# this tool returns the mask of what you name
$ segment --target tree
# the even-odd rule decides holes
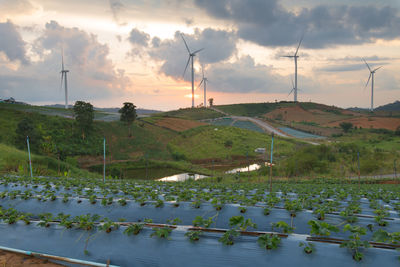
[[[119,113],[121,113],[120,120],[120,121],[124,122],[128,125],[129,129],[129,137],[131,137],[131,126],[133,122],[136,118],[137,116],[136,111],[136,107],[133,103],[127,102],[123,103],[124,106],[119,110]]]
[[[87,103],[83,101],[76,101],[73,108],[74,114],[75,119],[78,126],[82,132],[82,138],[85,139],[85,133],[86,133],[90,130],[91,130],[93,122],[94,114],[93,106],[88,102]]]
[[[39,149],[39,145],[41,141],[41,137],[39,133],[38,133],[32,120],[28,118],[24,118],[18,123],[15,133],[16,131],[15,143],[18,148],[22,149],[26,148],[26,141],[28,135],[29,137],[31,150],[37,152]]]
[[[213,98],[209,98],[208,100],[209,102],[209,106],[212,107],[213,105]]]
[[[395,134],[396,135],[400,136],[400,127],[399,125],[396,129]]]
[[[338,125],[343,129],[343,130],[345,133],[349,132],[349,131],[353,126],[353,124],[349,122],[343,122]]]

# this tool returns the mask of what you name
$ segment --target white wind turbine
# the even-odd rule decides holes
[[[67,72],[68,74],[69,70],[64,69],[63,52],[63,49],[62,52],[62,69],[60,73],[61,73],[61,87],[62,89],[63,81],[64,80],[65,98],[65,109],[68,109],[68,94],[67,77]]]
[[[294,55],[290,55],[284,56],[282,57],[294,58],[295,66],[295,80],[294,87],[292,91],[294,92],[294,102],[297,102],[297,94],[298,90],[297,83],[297,60],[299,56],[298,55],[298,51],[303,39],[304,35],[304,33],[301,38],[295,53]]]
[[[183,74],[184,77],[187,68],[191,60],[191,66],[192,70],[191,74],[192,90],[192,108],[194,108],[194,56],[196,56],[196,54],[204,49],[205,48],[202,48],[193,52],[191,52],[183,36],[183,34],[181,34],[181,36],[183,40],[189,54],[188,60]]]
[[[370,110],[372,113],[373,109],[373,105],[374,91],[374,75],[376,71],[382,67],[382,66],[379,67],[372,70],[371,69],[367,62],[366,62],[364,58],[363,59],[363,60],[367,66],[370,73],[368,80],[365,86],[366,87],[367,87],[370,80],[371,79],[371,105]],[[372,77],[372,80],[371,78]]]
[[[204,107],[207,108],[206,95],[206,87],[208,80],[205,76],[204,73],[204,68],[202,65],[202,79],[197,88],[199,88],[201,85],[202,83],[204,87]]]

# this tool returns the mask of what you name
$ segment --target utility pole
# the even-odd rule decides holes
[[[106,140],[104,136],[103,143],[103,183],[105,183],[105,179],[106,167]]]
[[[272,194],[272,172],[273,156],[273,152],[274,136],[274,132],[272,132],[271,137],[272,137],[271,142],[271,152],[270,167],[270,194]]]
[[[27,135],[27,140],[28,156],[29,160],[30,172],[31,179],[33,178],[32,167],[31,159],[30,146],[29,142],[29,138]]]
[[[359,191],[360,189],[360,163],[359,152],[357,152],[357,156],[358,166],[358,179]]]

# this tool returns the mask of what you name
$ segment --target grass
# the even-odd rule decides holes
[[[32,159],[33,175],[58,176],[66,175],[70,176],[79,177],[93,178],[99,176],[89,172],[85,170],[80,169],[65,162],[49,157],[32,154]],[[15,173],[20,175],[24,175],[28,176],[30,174],[29,169],[29,164],[28,155],[27,151],[18,150],[14,147],[9,146],[0,143],[0,172],[7,173]],[[60,169],[60,172],[57,171]]]
[[[208,108],[184,108],[186,109],[182,109],[160,113],[155,114],[154,116],[167,116],[180,118],[184,119],[195,120],[201,120],[217,118],[224,116],[220,113]]]
[[[187,159],[191,160],[213,158],[229,158],[233,156],[240,156],[245,157],[247,152],[249,156],[254,157],[257,155],[254,151],[255,148],[262,147],[266,147],[269,149],[271,141],[270,136],[253,131],[234,127],[218,126],[203,126],[183,132],[182,134],[174,139],[169,144],[169,148],[174,152],[182,153]],[[280,149],[277,155],[288,154],[293,149],[294,145],[293,140],[278,139],[277,137],[275,145]]]
[[[283,101],[276,103],[255,103],[227,105],[224,105],[214,106],[218,109],[229,114],[239,116],[244,116],[255,117],[263,115],[276,109],[282,107],[295,105],[296,104],[292,102],[288,102]]]

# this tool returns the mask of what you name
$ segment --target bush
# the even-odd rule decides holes
[[[338,125],[343,129],[343,130],[345,133],[349,132],[352,127],[353,129],[353,124],[349,122],[343,122]]]
[[[233,141],[232,140],[228,140],[224,142],[224,146],[228,148],[229,147],[230,149],[233,145]]]

